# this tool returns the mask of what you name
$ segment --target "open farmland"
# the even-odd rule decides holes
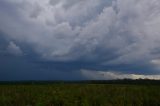
[[[0,106],[160,106],[160,86],[158,85],[138,85],[116,84],[25,84],[5,84],[1,85],[0,86]]]

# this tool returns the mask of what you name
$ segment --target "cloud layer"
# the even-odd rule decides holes
[[[154,61],[160,59],[160,14],[160,0],[68,0],[45,0],[41,1],[37,0],[0,0],[0,31],[4,33],[7,40],[8,38],[11,43],[9,43],[8,50],[16,54],[22,54],[22,52],[17,44],[26,45],[32,49],[34,53],[38,55],[42,59],[46,61],[58,61],[62,62],[79,61],[91,63],[96,63],[101,66],[115,66],[124,65],[127,67],[134,66],[132,65],[143,67],[149,66],[150,69],[159,71],[160,68],[157,65],[157,61]],[[13,41],[18,43],[13,43]],[[145,72],[143,68],[144,74]]]
[[[160,79],[160,75],[147,75],[133,74],[127,74],[119,73],[112,71],[100,71],[86,70],[81,70],[82,75],[84,75],[87,79],[100,80],[109,80],[124,79],[147,79],[158,80]]]

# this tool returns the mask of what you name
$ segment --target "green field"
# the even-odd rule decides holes
[[[160,86],[156,85],[132,85],[100,84],[54,84],[34,85],[31,84],[27,85],[0,85],[0,106],[160,106]]]

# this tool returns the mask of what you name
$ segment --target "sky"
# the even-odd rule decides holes
[[[55,80],[98,80],[121,79],[125,78],[138,79],[140,78],[145,79],[160,79],[160,4],[160,0],[0,0],[0,80]]]

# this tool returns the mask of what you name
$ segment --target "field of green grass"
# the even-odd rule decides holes
[[[131,85],[101,84],[57,84],[39,85],[35,85],[29,84],[31,85],[0,85],[0,106],[160,106],[160,86],[156,85]]]

